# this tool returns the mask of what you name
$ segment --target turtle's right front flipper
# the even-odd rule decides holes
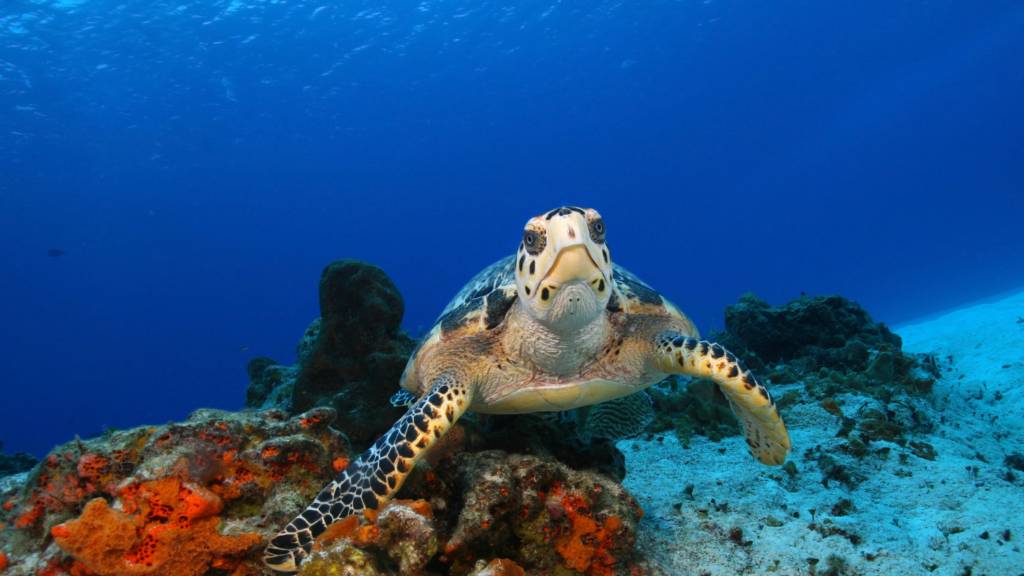
[[[768,465],[782,465],[792,447],[786,427],[772,398],[762,382],[733,355],[718,344],[683,336],[671,330],[665,330],[656,336],[654,366],[665,373],[711,378],[717,383],[725,394],[736,415],[742,422],[747,443],[753,456],[759,461]]]
[[[472,402],[472,389],[455,374],[447,373],[434,380],[431,390],[412,405],[407,413],[380,439],[320,492],[313,503],[279,533],[265,550],[263,560],[268,567],[278,572],[295,572],[311,550],[314,541],[330,524],[368,509],[375,510],[398,490],[416,462],[435,441],[446,433]]]

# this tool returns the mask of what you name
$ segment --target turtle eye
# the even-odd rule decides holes
[[[593,219],[589,224],[589,229],[592,240],[598,243],[603,243],[606,230],[602,218]]]
[[[546,246],[546,234],[543,228],[539,229],[535,226],[529,226],[524,230],[522,244],[528,254],[532,256],[536,256],[542,252]]]

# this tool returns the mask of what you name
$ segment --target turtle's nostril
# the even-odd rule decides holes
[[[567,207],[563,207],[559,209],[558,214],[560,216],[565,216],[571,214],[572,211]]]

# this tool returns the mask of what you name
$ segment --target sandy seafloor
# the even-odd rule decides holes
[[[814,459],[804,460],[803,453],[810,448],[835,446],[845,440],[835,437],[840,422],[815,403],[799,404],[783,412],[794,445],[790,457],[799,472],[793,479],[781,469],[759,465],[748,455],[741,436],[715,443],[696,436],[688,450],[669,432],[660,441],[626,440],[618,444],[626,456],[628,475],[624,483],[646,511],[637,542],[655,563],[651,573],[689,575],[779,574],[784,575],[812,574],[809,558],[817,558],[816,572],[827,571],[826,559],[832,554],[846,561],[840,574],[883,575],[1024,576],[1024,473],[1013,471],[1014,480],[1007,480],[1006,455],[1024,452],[1024,322],[1024,292],[997,302],[963,309],[932,320],[895,330],[903,339],[903,351],[935,354],[944,373],[928,397],[903,401],[931,417],[934,427],[930,433],[919,433],[911,440],[929,442],[939,454],[933,462],[911,455],[901,464],[899,445],[872,441],[871,450],[890,445],[889,457],[872,454],[859,461],[857,472],[863,479],[853,490],[833,480],[826,489]],[[861,396],[839,396],[846,415],[854,415],[865,404],[881,408],[881,403]],[[811,526],[813,508],[816,526],[840,529],[859,538],[857,545],[842,535],[823,536]],[[834,516],[829,512],[844,497],[855,505],[848,515]],[[728,530],[742,527],[744,546],[729,539]],[[801,385],[770,387],[776,397]],[[683,495],[686,485],[693,484],[693,501]]]

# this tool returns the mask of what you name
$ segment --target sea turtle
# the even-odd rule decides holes
[[[789,436],[774,401],[759,378],[719,344],[701,340],[692,322],[673,304],[611,260],[604,221],[596,210],[565,206],[528,220],[517,252],[497,262],[473,278],[451,302],[411,356],[400,382],[403,389],[417,398],[403,417],[380,439],[320,492],[315,501],[270,542],[263,561],[275,571],[294,572],[309,552],[315,538],[331,524],[366,509],[376,509],[399,489],[417,461],[466,411],[496,414],[561,411],[628,396],[661,381],[671,374],[712,378],[721,388],[743,426],[751,454],[764,465],[782,465],[790,449]]]

